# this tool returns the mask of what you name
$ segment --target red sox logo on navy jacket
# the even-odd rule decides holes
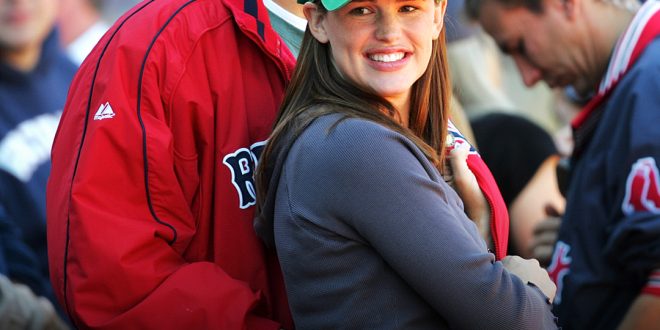
[[[627,178],[626,185],[626,191],[622,206],[622,210],[625,215],[629,215],[635,212],[647,212],[660,213],[660,173],[653,157],[646,157],[638,160],[634,163]],[[551,263],[547,270],[550,277],[557,286],[557,291],[554,303],[558,305],[561,301],[561,295],[563,284],[563,280],[570,270],[571,258],[569,254],[571,246],[562,241],[558,241],[555,247]]]
[[[654,158],[650,157],[638,159],[633,166],[628,176],[626,184],[626,191],[622,206],[622,210],[625,215],[629,215],[635,212],[647,212],[660,213],[660,193],[659,172]]]
[[[261,141],[252,145],[248,148],[241,148],[232,153],[228,154],[224,157],[223,162],[230,170],[232,174],[232,183],[236,189],[239,197],[239,208],[244,209],[256,204],[256,196],[254,180],[254,172],[261,153],[267,141]]]
[[[554,303],[558,305],[561,301],[561,295],[564,277],[569,273],[572,259],[568,256],[571,246],[562,241],[557,241],[552,258],[551,263],[547,269],[548,274],[557,287]]]

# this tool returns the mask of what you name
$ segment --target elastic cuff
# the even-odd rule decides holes
[[[660,270],[656,270],[650,274],[649,279],[646,285],[642,290],[642,293],[649,294],[656,296],[660,296]]]

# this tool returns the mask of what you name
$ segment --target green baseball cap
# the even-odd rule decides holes
[[[329,11],[333,11],[338,9],[342,7],[347,4],[351,0],[321,0],[321,2],[325,8]],[[297,1],[300,5],[313,0],[297,0]]]

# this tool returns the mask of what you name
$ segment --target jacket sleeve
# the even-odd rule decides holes
[[[213,136],[196,136],[195,125],[213,128],[214,122],[198,114],[215,109],[218,90],[212,92],[203,60],[223,61],[219,57],[208,59],[198,52],[180,59],[172,48],[196,37],[190,30],[188,35],[175,35],[168,45],[159,38],[145,60],[144,45],[139,47],[127,45],[119,47],[97,47],[74,79],[52,150],[52,172],[47,191],[49,256],[52,282],[59,300],[77,327],[107,329],[278,329],[280,324],[268,318],[268,309],[262,304],[262,292],[227,272],[214,255],[221,252],[212,239],[214,224],[212,215],[198,222],[200,213],[215,209],[201,187],[217,185],[212,177],[200,178],[201,169],[211,173],[216,165]],[[188,75],[191,85],[172,94],[181,79],[168,79],[172,76],[181,76],[181,63],[188,63],[192,68]],[[217,40],[233,40],[235,32],[217,29]],[[172,98],[186,100],[185,107],[170,109]],[[195,22],[173,20],[172,24],[189,24],[195,28]],[[119,35],[115,38],[139,38],[139,35]],[[241,240],[243,233],[236,233],[235,239]],[[200,149],[184,148],[196,144]],[[193,244],[198,239],[206,244]],[[203,154],[197,151],[212,150]]]
[[[608,258],[630,272],[641,274],[647,282],[644,292],[660,296],[660,172],[660,132],[657,125],[660,120],[660,114],[657,110],[660,103],[660,97],[656,91],[660,88],[660,70],[657,66],[636,71],[635,82],[628,95],[620,104],[625,104],[629,115],[628,130],[629,151],[622,166],[611,166],[612,170],[621,168],[621,172],[610,175],[617,180],[617,195],[620,217],[613,224],[604,252]]]

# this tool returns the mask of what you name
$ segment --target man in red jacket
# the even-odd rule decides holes
[[[255,198],[253,172],[275,116],[294,63],[291,53],[270,25],[267,11],[259,0],[154,0],[144,2],[125,14],[100,41],[74,79],[52,152],[53,167],[48,189],[48,225],[51,278],[59,299],[79,328],[240,329],[293,328],[276,255],[264,248],[252,229]],[[478,155],[467,158],[491,206],[492,222],[502,237],[495,238],[498,257],[505,255],[507,214],[493,180]]]
[[[51,279],[59,299],[75,325],[81,328],[146,329],[277,329],[292,326],[275,255],[264,250],[252,227],[254,196],[252,174],[262,143],[266,140],[295,60],[269,25],[266,12],[258,0],[173,0],[169,1],[145,1],[122,16],[92,52],[74,79],[52,150],[53,168],[48,187],[48,238]]]

